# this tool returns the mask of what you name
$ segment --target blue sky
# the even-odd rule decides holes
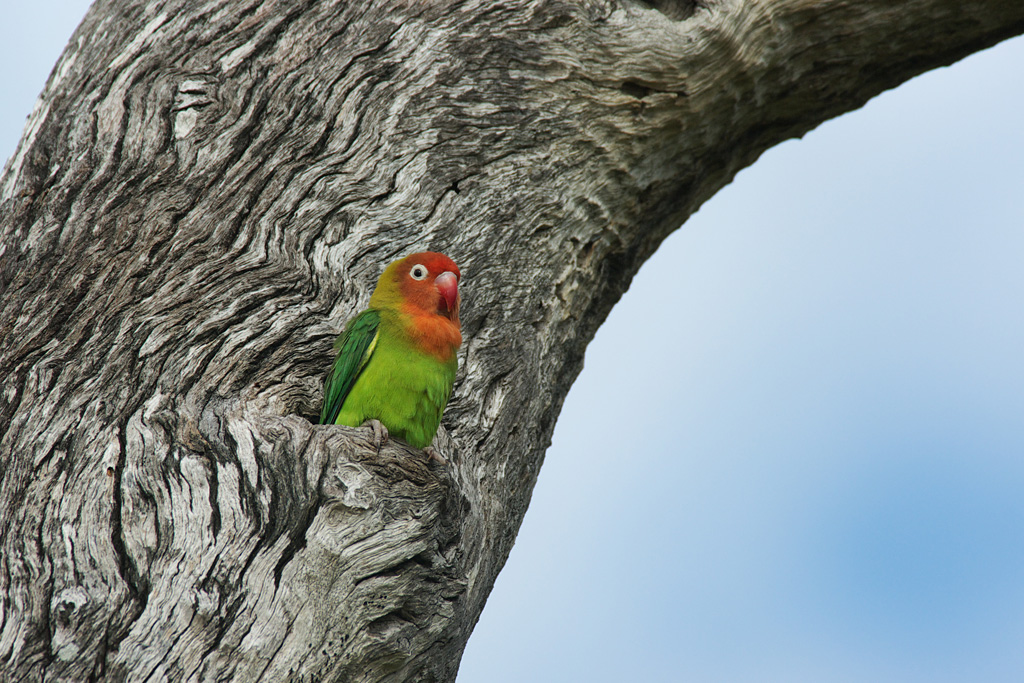
[[[1024,39],[1015,39],[949,67],[926,74],[805,136],[769,151],[673,235],[642,270],[588,350],[585,369],[569,394],[519,538],[466,651],[458,683],[577,681],[830,681],[1024,681],[1024,279]],[[30,5],[4,7],[0,24],[0,156],[10,156],[35,97],[87,3],[38,0]]]
[[[569,394],[519,538],[465,653],[459,683],[531,681],[1024,681],[1024,249],[1024,41],[1018,39],[915,80],[804,136],[769,151],[672,236],[643,269],[588,349],[585,369]]]

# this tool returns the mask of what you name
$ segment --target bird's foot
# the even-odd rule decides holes
[[[428,446],[423,449],[428,457],[428,462],[432,460],[437,462],[442,465],[447,465],[448,461],[432,446]]]
[[[365,422],[363,426],[368,426],[372,432],[372,441],[376,449],[379,451],[382,446],[387,443],[389,437],[389,433],[386,427],[377,419],[370,419]]]

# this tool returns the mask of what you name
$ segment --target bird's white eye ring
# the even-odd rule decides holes
[[[410,275],[414,280],[421,281],[425,279],[428,275],[428,271],[426,267],[420,264],[416,264],[418,265],[414,265],[410,271]]]

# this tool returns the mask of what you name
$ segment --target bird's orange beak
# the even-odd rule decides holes
[[[444,304],[443,314],[452,319],[457,321],[459,300],[458,283],[458,279],[456,275],[450,271],[445,271],[436,277],[435,284]]]

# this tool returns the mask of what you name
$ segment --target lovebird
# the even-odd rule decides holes
[[[326,379],[320,423],[357,427],[369,423],[378,447],[391,435],[427,452],[431,459],[446,462],[431,446],[452,389],[457,370],[457,351],[462,341],[459,318],[459,268],[449,257],[437,252],[422,252],[407,256],[388,265],[380,276],[367,308],[349,322],[335,344],[337,357]]]

